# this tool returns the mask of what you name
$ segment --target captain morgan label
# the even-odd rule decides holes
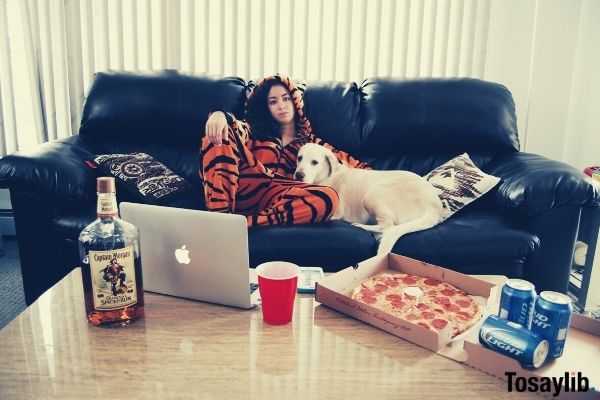
[[[133,247],[129,246],[125,248],[105,251],[90,251],[89,256],[90,270],[92,278],[92,283],[94,308],[98,310],[113,310],[133,305],[137,303],[137,297]]]

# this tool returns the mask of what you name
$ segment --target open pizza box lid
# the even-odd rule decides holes
[[[396,254],[375,256],[362,262],[356,267],[350,267],[325,277],[317,283],[315,297],[317,301],[336,310],[456,361],[464,363],[505,380],[508,378],[505,372],[515,372],[517,377],[554,377],[559,378],[579,372],[589,379],[590,387],[600,391],[600,322],[574,313],[563,356],[535,370],[524,370],[517,361],[484,347],[479,343],[478,334],[485,317],[490,314],[497,314],[501,289],[507,277],[498,276],[487,276],[485,280]],[[449,283],[478,298],[484,309],[484,318],[468,330],[451,340],[449,326],[438,333],[392,315],[351,298],[352,291],[364,280],[379,273],[395,271],[432,278]],[[598,398],[598,393],[562,393],[560,398]]]

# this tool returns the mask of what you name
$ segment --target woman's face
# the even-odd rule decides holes
[[[269,91],[267,98],[268,107],[270,112],[273,117],[279,124],[284,125],[292,123],[295,115],[292,99],[287,89],[281,85],[274,85]]]

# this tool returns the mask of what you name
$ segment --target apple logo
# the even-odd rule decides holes
[[[178,263],[183,264],[189,264],[191,261],[189,254],[189,250],[186,249],[186,245],[183,245],[182,247],[175,250],[174,254],[176,259]]]

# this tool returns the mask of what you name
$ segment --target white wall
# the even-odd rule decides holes
[[[567,162],[579,168],[600,162],[600,132],[600,76],[600,0],[492,0],[490,27],[485,75],[485,79],[503,83],[512,91],[517,107],[518,126],[523,150]]]
[[[581,8],[581,17],[579,29],[579,38],[575,51],[573,82],[570,98],[570,105],[568,114],[566,144],[563,159],[579,167],[591,165],[600,165],[600,1],[594,0],[585,0]]]
[[[526,128],[526,119],[528,107],[529,85],[531,77],[531,58],[534,42],[534,31],[535,1],[531,0],[493,0],[491,4],[491,17],[488,38],[487,54],[484,79],[503,83],[512,93],[516,104],[518,117],[517,121],[522,145]]]

